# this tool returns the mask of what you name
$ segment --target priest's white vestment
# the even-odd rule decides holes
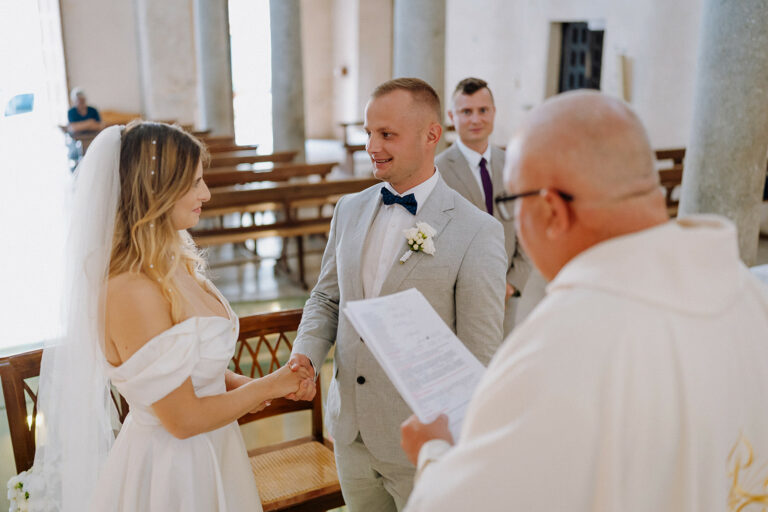
[[[495,356],[475,394],[457,445],[450,449],[441,441],[426,442],[419,456],[420,475],[406,511],[573,511],[722,512],[734,509],[768,491],[764,484],[768,476],[768,291],[739,260],[735,228],[729,221],[715,216],[693,216],[598,244],[571,260],[549,285],[547,297],[524,323],[515,330]]]

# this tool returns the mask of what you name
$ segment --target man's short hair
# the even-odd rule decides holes
[[[488,86],[487,82],[481,79],[473,77],[468,77],[459,82],[456,87],[453,94],[453,98],[460,94],[471,95],[482,89],[487,89],[491,97],[492,102],[494,101],[492,92]]]
[[[379,85],[371,94],[371,98],[375,99],[398,90],[403,90],[409,92],[414,100],[432,109],[435,113],[437,122],[441,122],[442,114],[439,97],[434,89],[426,82],[417,78],[399,78],[390,80]]]

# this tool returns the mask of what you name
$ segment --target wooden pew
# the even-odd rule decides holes
[[[271,405],[258,413],[245,415],[238,420],[241,425],[279,415],[304,410],[311,411],[311,422],[308,436],[251,450],[248,454],[262,503],[265,512],[298,512],[323,511],[344,505],[337,474],[332,442],[323,437],[323,421],[321,395],[318,391],[313,401],[296,402],[285,399],[274,399]],[[260,377],[277,369],[287,360],[302,314],[300,309],[242,317],[235,353],[230,364],[231,370],[251,377]],[[17,472],[28,470],[34,461],[35,445],[34,435],[37,398],[37,391],[32,380],[39,375],[42,350],[0,358],[0,373]],[[127,403],[121,397],[117,400],[112,400],[125,406],[117,412],[123,422],[128,411]],[[34,419],[31,428],[27,423],[28,414]],[[29,399],[31,410],[26,404]]]
[[[257,145],[242,145],[232,144],[230,145],[217,145],[207,146],[208,151],[211,155],[215,155],[221,153],[225,153],[239,151],[256,151],[259,146]]]
[[[321,180],[325,180],[334,167],[338,165],[338,162],[326,162],[328,163],[305,164],[285,164],[262,170],[239,170],[235,168],[217,168],[209,169],[204,172],[204,179],[209,188],[212,188],[265,181],[284,182],[294,178],[314,176],[319,176]]]
[[[267,154],[260,154],[255,151],[233,151],[229,152],[215,153],[211,155],[211,161],[209,167],[213,168],[220,167],[229,167],[241,164],[249,164],[263,162],[292,162],[298,153],[297,151],[284,151]]]
[[[682,184],[683,164],[675,164],[673,167],[659,170],[660,185],[665,189],[665,196],[668,214],[672,217],[676,217],[679,205],[679,199],[673,197],[673,191]]]
[[[655,156],[657,161],[671,160],[672,165],[678,165],[682,166],[683,164],[685,153],[686,152],[685,148],[671,148],[669,149],[663,149],[655,150]]]
[[[283,184],[259,188],[247,188],[238,190],[226,189],[213,189],[210,201],[205,204],[201,216],[207,217],[224,215],[230,213],[259,211],[266,205],[271,209],[278,209],[283,212],[282,219],[270,224],[236,227],[189,230],[195,241],[201,247],[231,243],[237,243],[269,237],[296,238],[298,250],[299,283],[308,290],[305,275],[303,235],[327,233],[330,227],[331,217],[319,215],[309,218],[301,219],[296,216],[298,207],[321,204],[334,204],[343,195],[360,191],[381,182],[374,178],[326,181],[317,183],[293,184]]]

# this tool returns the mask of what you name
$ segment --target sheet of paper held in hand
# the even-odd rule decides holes
[[[470,398],[485,369],[443,321],[419,291],[413,288],[398,293],[382,297],[348,302],[344,311],[354,327],[405,401],[423,423],[432,422],[441,413],[448,414],[452,436],[457,440]]]

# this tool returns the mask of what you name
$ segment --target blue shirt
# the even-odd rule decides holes
[[[95,108],[88,106],[85,116],[81,116],[76,107],[72,107],[68,112],[68,119],[69,123],[79,122],[84,121],[89,119],[93,119],[100,122],[101,120],[99,112]]]

